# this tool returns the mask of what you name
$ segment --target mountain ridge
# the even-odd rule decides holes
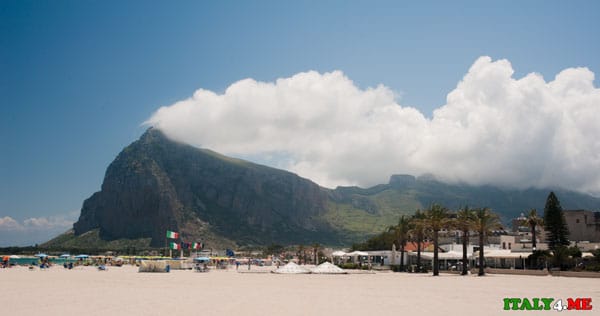
[[[76,239],[88,232],[97,230],[99,238],[106,241],[129,239],[134,240],[149,240],[149,247],[165,247],[165,230],[180,231],[184,239],[202,241],[209,245],[233,247],[238,245],[297,244],[319,243],[334,245],[346,245],[366,238],[397,222],[399,216],[438,203],[452,209],[465,206],[493,208],[505,222],[531,208],[543,209],[548,190],[531,188],[523,190],[461,184],[446,184],[430,176],[391,175],[388,183],[367,188],[344,186],[328,189],[290,172],[222,155],[209,149],[201,149],[171,140],[156,128],[149,128],[139,139],[123,149],[107,169],[101,189],[84,201],[79,219],[75,224],[69,245],[77,245]],[[556,192],[565,208],[579,208],[596,209],[600,208],[600,199],[568,190],[557,189]]]

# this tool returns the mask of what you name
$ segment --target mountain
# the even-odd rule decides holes
[[[309,244],[317,242],[330,245],[347,245],[379,232],[397,221],[400,214],[410,214],[416,210],[425,208],[435,202],[453,209],[467,205],[472,207],[487,206],[498,212],[505,221],[531,208],[542,210],[549,190],[536,189],[520,190],[458,184],[447,184],[430,177],[417,178],[407,175],[393,175],[388,183],[368,188],[351,187],[323,188],[311,181],[289,172],[225,156],[206,149],[200,149],[168,139],[161,131],[151,128],[135,142],[125,148],[108,167],[101,189],[84,202],[79,219],[74,225],[73,230],[45,244],[48,247],[84,247],[90,245],[97,247],[122,247],[130,241],[137,247],[164,247],[166,243],[165,232],[169,230],[180,232],[184,240],[201,241],[212,247],[233,247],[241,245],[292,244]],[[600,199],[574,192],[556,189],[557,194],[565,208],[599,209]]]

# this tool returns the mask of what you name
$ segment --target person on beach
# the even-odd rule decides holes
[[[236,261],[236,270],[238,270],[240,265],[240,262],[238,261]]]
[[[251,261],[249,258],[248,263],[248,270],[251,270]]]

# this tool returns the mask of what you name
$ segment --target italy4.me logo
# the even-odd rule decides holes
[[[503,298],[504,310],[555,310],[559,312],[566,310],[592,310],[592,298],[567,298],[566,300],[550,298]]]

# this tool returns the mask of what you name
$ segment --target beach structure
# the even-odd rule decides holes
[[[284,266],[272,271],[273,273],[282,274],[306,274],[310,273],[310,271],[300,266],[293,262],[290,262]]]
[[[344,270],[335,265],[334,265],[329,262],[325,262],[310,270],[314,274],[346,274],[348,273]]]
[[[141,260],[138,272],[149,272],[160,273],[169,272],[170,270],[170,266],[169,266],[167,261],[159,260]]]
[[[484,255],[486,262],[486,266],[493,268],[512,268],[523,269],[525,266],[525,260],[533,253],[530,251],[516,252],[506,249],[484,249]],[[478,255],[478,251],[473,253],[474,258]]]

